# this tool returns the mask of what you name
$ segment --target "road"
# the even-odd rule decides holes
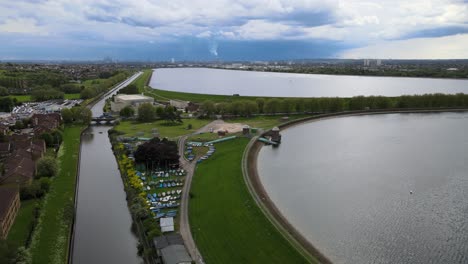
[[[180,233],[184,241],[186,247],[193,260],[198,264],[204,264],[203,259],[195,243],[191,232],[189,220],[188,205],[190,197],[189,193],[190,191],[191,184],[195,169],[196,161],[190,162],[184,158],[184,149],[187,138],[191,135],[198,133],[202,131],[209,131],[209,128],[223,121],[219,120],[216,120],[212,122],[199,129],[195,132],[191,134],[183,136],[180,138],[178,143],[180,159],[180,164],[183,169],[187,171],[185,182],[183,189],[181,201],[180,216]]]

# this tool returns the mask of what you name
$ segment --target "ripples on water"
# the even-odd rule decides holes
[[[439,114],[397,114],[338,118],[305,124],[283,131],[283,142],[279,148],[264,147],[259,154],[259,173],[266,190],[283,214],[316,246],[336,263],[468,263],[468,137],[466,133],[468,129],[467,114],[443,113]]]

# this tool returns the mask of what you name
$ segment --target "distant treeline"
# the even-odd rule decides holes
[[[448,70],[444,68],[434,68],[426,67],[422,68],[400,69],[376,68],[368,69],[348,67],[326,67],[322,68],[318,67],[295,67],[292,69],[286,70],[276,69],[272,69],[268,71],[275,72],[302,73],[317,74],[346,75],[382,76],[407,77],[420,77],[443,78],[468,78],[468,68],[463,68],[456,70]]]
[[[355,110],[403,108],[425,108],[464,107],[468,108],[468,94],[456,94],[452,95],[440,94],[425,94],[423,95],[402,96],[396,97],[372,96],[358,96],[350,98],[287,98],[283,99],[275,98],[258,98],[255,100],[243,100],[239,101],[215,103],[211,101],[202,102],[201,109],[204,115],[213,115],[211,114],[250,116],[254,114],[296,113],[313,112],[334,112]]]

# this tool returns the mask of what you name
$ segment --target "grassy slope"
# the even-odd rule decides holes
[[[217,151],[213,156],[198,166],[192,186],[192,192],[195,196],[190,200],[189,211],[192,231],[195,240],[207,264],[208,263],[306,263],[305,259],[289,244],[262,213],[249,193],[243,179],[241,168],[241,162],[243,151],[249,139],[241,138],[216,145]]]
[[[142,92],[144,91],[145,85],[150,77],[152,72],[152,69],[146,69],[148,70],[144,70],[142,75],[140,76],[135,80],[132,83],[136,85],[139,91]]]
[[[161,137],[167,137],[172,138],[191,133],[209,123],[212,120],[189,119],[191,120],[183,119],[183,124],[167,125],[164,124],[165,121],[160,121],[162,120],[146,123],[142,123],[131,121],[123,121],[118,125],[114,128],[118,131],[125,133],[125,136],[135,136],[139,132],[144,132],[144,137],[152,137],[152,129],[156,127]],[[192,129],[188,130],[186,129],[188,124],[192,124]]]
[[[83,128],[82,126],[72,126],[65,128],[63,135],[63,142],[58,154],[58,159],[60,170],[58,175],[53,181],[51,185],[51,189],[44,202],[44,206],[41,212],[40,221],[32,241],[31,252],[34,263],[42,263],[46,264],[53,263],[67,263],[68,246],[70,231],[70,226],[64,219],[64,208],[68,205],[73,205],[74,194],[77,174],[77,168],[80,140],[80,134]]]
[[[36,201],[37,200],[28,200],[26,201],[21,201],[21,207],[13,225],[9,232],[7,240],[16,247],[24,246],[28,236],[30,227],[32,223],[33,217],[33,213]]]
[[[246,96],[240,96],[218,95],[205,94],[187,93],[155,89],[148,88],[145,93],[146,95],[155,97],[156,100],[176,99],[185,101],[202,102],[206,100],[210,100],[214,102],[223,102],[239,100],[254,100],[260,97]]]

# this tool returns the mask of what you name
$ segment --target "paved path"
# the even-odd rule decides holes
[[[190,135],[185,135],[180,138],[178,143],[180,159],[180,165],[187,171],[185,182],[183,189],[181,201],[180,216],[180,233],[184,241],[186,247],[193,260],[198,264],[203,264],[204,262],[200,253],[194,241],[191,231],[189,221],[188,205],[190,197],[189,195],[192,179],[194,174],[196,161],[190,162],[184,158],[184,152],[185,142]],[[192,134],[198,133],[202,131],[208,131],[210,127],[224,121],[220,120],[216,120],[201,128]]]

